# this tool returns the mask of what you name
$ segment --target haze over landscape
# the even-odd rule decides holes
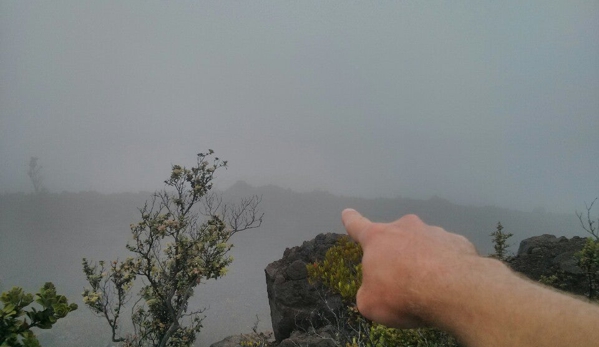
[[[345,233],[338,216],[345,206],[353,206],[375,221],[391,221],[406,213],[416,213],[427,222],[464,235],[474,243],[481,254],[489,254],[493,251],[490,234],[500,220],[506,231],[515,234],[509,241],[509,254],[515,253],[522,239],[543,234],[563,236],[586,236],[575,215],[541,212],[525,212],[494,207],[466,207],[438,198],[424,200],[404,199],[373,199],[342,197],[323,192],[300,193],[274,186],[255,187],[239,182],[223,193],[226,199],[258,195],[262,197],[261,210],[265,212],[264,223],[259,229],[242,232],[232,238],[234,260],[226,277],[198,286],[190,305],[196,308],[208,308],[197,345],[206,345],[235,334],[250,332],[258,316],[260,330],[270,330],[271,322],[264,272],[265,267],[270,263],[281,258],[286,248],[297,246],[321,233],[331,232]],[[16,285],[35,292],[46,281],[54,281],[59,291],[81,307],[48,331],[41,331],[44,346],[86,346],[103,347],[110,339],[109,328],[103,319],[95,316],[81,301],[81,293],[88,285],[82,272],[81,259],[100,260],[123,259],[131,255],[124,246],[131,241],[129,225],[140,221],[139,207],[149,198],[149,193],[100,194],[92,192],[50,194],[0,194],[0,265],[0,293]]]
[[[285,249],[325,232],[342,232],[340,210],[352,206],[374,220],[390,221],[406,213],[417,213],[427,222],[466,235],[483,255],[492,251],[489,234],[499,220],[513,234],[512,253],[521,239],[543,233],[584,236],[574,212],[583,210],[599,193],[599,2],[548,1],[484,3],[351,2],[167,2],[1,1],[0,8],[0,292],[16,284],[33,292],[47,280],[81,307],[42,338],[45,346],[66,340],[65,346],[106,345],[107,327],[81,303],[81,292],[86,283],[81,268],[81,257],[98,260],[125,256],[130,224],[139,221],[138,207],[169,178],[172,164],[193,165],[197,153],[214,149],[217,156],[229,162],[229,168],[218,172],[214,187],[230,199],[258,194],[265,217],[262,227],[235,236],[231,274],[198,290],[193,303],[210,309],[198,342],[204,345],[249,329],[258,314],[262,330],[271,327],[263,272],[265,265],[281,257]],[[34,194],[28,172],[31,157],[37,157],[47,194]]]
[[[570,213],[598,195],[599,65],[599,5],[595,2],[511,2],[476,4],[301,2],[240,3],[236,2],[144,3],[2,1],[0,5],[0,192],[31,191],[26,171],[30,156],[40,157],[47,189],[52,192],[93,190],[101,192],[154,191],[172,163],[190,164],[195,153],[211,148],[231,163],[231,169],[218,179],[224,189],[241,178],[253,185],[275,184],[301,191],[322,190],[347,196],[427,198],[436,195],[462,204],[489,204],[530,210],[537,207]]]

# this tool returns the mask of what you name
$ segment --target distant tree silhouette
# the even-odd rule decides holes
[[[43,177],[41,173],[42,167],[38,162],[39,158],[37,157],[31,157],[29,162],[29,166],[28,175],[33,186],[35,194],[37,194],[47,191],[43,185]]]

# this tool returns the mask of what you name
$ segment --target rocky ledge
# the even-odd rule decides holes
[[[331,347],[335,346],[328,324],[329,320],[326,315],[342,307],[341,297],[327,293],[324,289],[308,283],[306,265],[324,259],[326,252],[342,235],[329,233],[318,235],[315,239],[305,242],[300,246],[286,249],[282,258],[268,265],[265,270],[268,296],[275,342],[270,340],[269,344],[285,347],[304,346],[309,347]],[[523,240],[516,255],[508,259],[507,263],[514,270],[536,281],[553,276],[557,276],[561,289],[583,296],[588,289],[588,283],[582,270],[578,267],[575,255],[584,245],[586,239],[579,237],[568,238],[549,235],[542,235]],[[214,344],[210,347],[248,347],[242,335],[234,335]],[[249,347],[262,347],[254,345]]]
[[[334,309],[342,307],[341,297],[337,295],[331,295],[317,286],[310,284],[307,279],[307,264],[323,260],[327,250],[334,245],[342,235],[330,233],[326,234],[319,234],[315,239],[304,242],[301,246],[286,249],[284,253],[283,258],[268,265],[265,270],[268,297],[269,301],[274,337],[279,342],[290,337],[294,330],[306,331],[310,329],[317,329],[325,325],[326,318],[318,316],[319,313],[330,312],[330,308]],[[330,306],[325,311],[324,305]]]
[[[538,281],[545,277],[556,276],[555,278],[559,283],[559,289],[578,295],[586,295],[588,288],[588,280],[580,267],[578,267],[575,253],[581,250],[586,242],[586,238],[576,237],[569,239],[563,236],[557,237],[552,235],[544,234],[544,235],[532,237],[524,240],[521,243],[516,256],[508,260],[508,263],[513,270],[523,274],[534,281]]]

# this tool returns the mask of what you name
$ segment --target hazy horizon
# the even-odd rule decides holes
[[[240,179],[256,186],[272,184],[302,192],[321,190],[344,196],[428,199],[435,195],[463,205],[489,205],[526,210],[538,208],[571,214],[599,195],[599,14],[599,3],[548,1],[485,3],[432,3],[260,2],[113,3],[70,1],[51,3],[36,1],[2,1],[0,9],[0,193],[32,191],[27,172],[30,157],[40,157],[45,187],[51,192],[71,191],[130,192],[160,190],[172,164],[192,165],[196,153],[212,149],[231,166],[218,175],[217,183],[223,190]]]
[[[196,345],[208,345],[229,336],[250,331],[257,315],[260,321],[259,330],[271,330],[271,320],[264,270],[268,264],[281,258],[288,248],[300,245],[323,232],[346,233],[339,218],[343,207],[352,206],[377,222],[391,221],[406,213],[416,213],[427,223],[438,225],[467,237],[481,255],[493,253],[491,233],[500,221],[505,231],[513,234],[509,241],[509,252],[517,252],[520,240],[544,234],[569,237],[587,236],[573,213],[565,214],[516,211],[502,208],[460,206],[438,199],[424,201],[408,199],[371,199],[339,197],[321,193],[296,193],[287,189],[270,187],[254,188],[239,184],[230,191],[223,193],[225,200],[254,195],[263,196],[259,209],[266,214],[261,228],[236,234],[230,241],[235,245],[230,254],[235,258],[226,277],[216,281],[210,280],[199,287],[189,307],[209,307],[204,327],[200,333]],[[41,343],[45,346],[106,346],[111,337],[109,327],[82,303],[81,292],[87,285],[81,266],[81,259],[85,257],[91,261],[124,259],[132,255],[124,246],[131,241],[130,225],[140,220],[139,209],[148,196],[143,193],[105,195],[97,193],[0,195],[0,263],[12,265],[0,268],[0,292],[16,284],[28,291],[37,290],[45,281],[53,281],[61,293],[81,307],[50,330],[39,333],[53,338],[54,343]],[[127,332],[128,314],[123,321],[123,333]]]

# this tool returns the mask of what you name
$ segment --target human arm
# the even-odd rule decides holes
[[[348,234],[362,245],[364,253],[362,261],[363,275],[362,285],[357,294],[357,303],[359,311],[368,318],[391,327],[406,328],[435,326],[450,332],[463,344],[470,347],[509,346],[596,346],[599,342],[599,307],[539,285],[517,275],[499,261],[479,256],[470,242],[463,237],[424,223],[416,215],[407,215],[391,223],[373,223],[355,211],[348,209],[343,212],[342,219]]]

